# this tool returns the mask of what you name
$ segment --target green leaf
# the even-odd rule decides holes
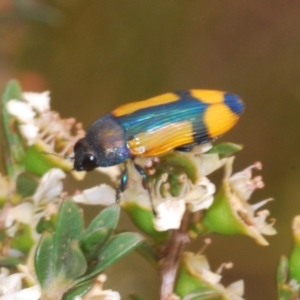
[[[73,300],[77,297],[75,296],[82,296],[87,293],[90,289],[93,283],[93,280],[89,280],[91,281],[88,281],[76,286],[68,291],[63,297],[62,299],[65,300]]]
[[[36,190],[38,185],[38,181],[36,177],[29,173],[22,173],[17,177],[16,184],[17,193],[24,198],[27,197],[32,196]]]
[[[113,205],[109,207],[108,207],[101,211],[97,217],[92,221],[86,230],[84,234],[84,235],[88,235],[91,233],[104,228],[108,229],[109,232],[113,232],[116,228],[119,218],[120,213],[120,209],[118,205]]]
[[[85,281],[90,279],[96,276],[109,266],[139,246],[143,239],[142,236],[137,233],[126,232],[117,235],[112,238],[105,247],[100,253],[98,257],[98,263],[94,267],[89,270],[88,274],[82,277],[77,279],[77,283]]]
[[[14,257],[4,256],[0,256],[0,265],[1,267],[14,268],[19,264],[21,264],[25,262],[22,259]]]
[[[2,134],[6,137],[1,139],[6,144],[2,147],[4,154],[4,158],[8,176],[11,178],[15,179],[19,173],[24,170],[23,166],[19,164],[24,156],[24,149],[22,139],[17,127],[17,123],[15,119],[11,117],[7,110],[6,106],[9,101],[13,99],[22,100],[22,90],[19,84],[16,80],[11,80],[7,85],[4,91],[2,101]]]
[[[243,146],[239,144],[229,143],[221,143],[216,145],[204,154],[211,154],[215,153],[219,154],[219,158],[223,158],[231,156],[237,152],[242,150],[243,148]]]
[[[85,236],[83,242],[82,240],[80,245],[83,252],[85,256],[87,261],[89,261],[97,257],[98,254],[102,247],[105,243],[107,240],[109,236],[109,231],[107,228],[103,228],[94,231]]]
[[[63,274],[66,279],[70,279],[72,280],[77,277],[83,275],[87,268],[87,264],[85,258],[85,257],[80,248],[78,241],[74,241],[66,247],[68,247],[65,252],[65,257],[61,258],[60,262],[62,262],[61,268],[58,273],[61,277]]]
[[[35,242],[32,236],[31,227],[27,224],[21,224],[21,225],[18,231],[12,239],[11,243],[11,247],[19,250],[25,253],[28,253],[31,249],[35,243]]]
[[[80,211],[77,205],[71,200],[67,198],[62,204],[59,212],[56,229],[53,238],[51,233],[45,233],[37,249],[35,263],[37,272],[37,276],[43,289],[43,293],[47,299],[61,299],[61,297],[66,291],[74,286],[74,279],[77,277],[82,275],[86,270],[87,266],[85,258],[79,246],[79,238],[82,233],[83,227],[83,219]]]
[[[55,276],[54,277],[54,272],[53,249],[53,236],[51,233],[45,232],[42,236],[37,247],[35,257],[35,271],[40,284],[43,290],[44,289],[51,283],[51,282]]]
[[[114,205],[107,208],[101,211],[95,219],[91,222],[89,226],[83,234],[81,240],[81,247],[87,259],[90,260],[96,257],[101,249],[101,248],[110,237],[114,231],[117,225],[120,213],[120,209],[118,205]]]
[[[57,215],[52,215],[50,219],[46,217],[43,217],[41,218],[36,226],[36,231],[40,234],[41,234],[45,231],[53,232],[55,231],[55,227],[57,219]]]
[[[22,100],[23,98],[22,93],[22,89],[18,81],[13,79],[14,80],[10,80],[5,88],[3,96],[4,100],[4,101],[8,101],[12,99]]]
[[[59,214],[56,228],[54,236],[54,254],[55,272],[57,276],[61,276],[66,278],[73,279],[74,277],[74,270],[76,266],[77,276],[80,276],[84,271],[82,270],[86,268],[85,260],[83,260],[83,255],[80,250],[78,243],[74,244],[74,240],[78,242],[83,230],[83,218],[81,212],[78,207],[71,199],[67,199],[62,203]]]
[[[114,236],[109,242],[106,247],[102,250],[98,257],[99,263],[99,264],[103,269],[107,267],[125,255],[132,251],[137,247],[138,247],[143,240],[143,238],[140,234],[131,232],[125,232]]]
[[[299,245],[295,243],[293,249],[289,258],[289,270],[290,278],[292,279],[296,279],[298,283],[299,281],[300,283],[300,245]]]
[[[279,262],[279,264],[277,270],[277,282],[278,284],[282,284],[286,283],[288,276],[288,259],[284,256],[282,256]]]

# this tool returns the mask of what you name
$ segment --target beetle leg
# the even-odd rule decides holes
[[[135,163],[133,163],[133,165],[138,173],[141,175],[142,179],[142,184],[143,186],[148,192],[150,200],[152,212],[153,212],[154,216],[156,216],[156,212],[152,197],[150,188],[146,173],[145,174],[145,170],[139,165]],[[128,172],[126,162],[125,165],[124,169],[121,174],[120,180],[120,184],[119,185],[116,189],[116,202],[120,203],[120,194],[125,191],[128,181]]]
[[[142,179],[142,184],[143,186],[148,192],[151,205],[151,208],[154,215],[155,216],[157,215],[154,204],[152,197],[150,188],[148,179],[144,169],[139,165],[135,163],[133,163],[134,166],[138,173],[141,175]]]
[[[126,164],[121,174],[120,179],[120,183],[118,187],[116,189],[116,202],[119,203],[120,201],[120,194],[125,191],[128,181],[128,174]]]

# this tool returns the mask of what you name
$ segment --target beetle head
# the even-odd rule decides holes
[[[74,154],[75,152],[74,159],[74,169],[77,171],[91,171],[99,166],[98,164],[98,160],[94,152],[87,142],[86,138],[81,138],[83,139],[78,140],[75,145],[74,148]]]

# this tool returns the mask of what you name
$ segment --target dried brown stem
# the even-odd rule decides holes
[[[190,242],[187,232],[187,228],[190,214],[187,210],[182,220],[181,225],[179,229],[173,231],[170,239],[168,244],[165,249],[160,260],[160,271],[162,282],[161,287],[160,300],[171,300],[172,298],[177,271],[181,256],[182,253],[187,244]]]

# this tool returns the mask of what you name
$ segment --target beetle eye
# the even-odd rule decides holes
[[[91,171],[97,167],[98,167],[98,165],[96,157],[93,155],[87,155],[89,156],[85,156],[82,162],[82,168],[86,171]]]

